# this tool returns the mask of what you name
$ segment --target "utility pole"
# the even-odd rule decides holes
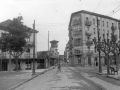
[[[100,35],[99,28],[99,24],[98,26],[99,22],[98,17],[97,18],[97,28],[98,40],[98,47],[99,59],[99,73],[102,73],[101,60],[101,55],[100,52],[101,54],[100,47],[100,38],[99,33]]]
[[[33,30],[34,30],[33,35],[33,66],[32,71],[32,75],[35,75],[35,21],[34,19]]]
[[[48,67],[50,67],[50,56],[49,53],[50,55],[49,50],[49,30],[48,32]]]

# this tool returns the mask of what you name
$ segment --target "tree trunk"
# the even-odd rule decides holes
[[[107,74],[109,75],[110,74],[109,65],[109,55],[106,55],[107,65]]]
[[[118,65],[119,67],[119,58],[120,54],[119,56],[117,53],[116,58],[117,56],[116,61],[116,68],[117,72],[119,69]]]
[[[10,51],[9,62],[9,69],[8,67],[10,73],[11,71],[11,53]]]
[[[15,58],[16,62],[16,66],[15,70],[18,71],[18,58],[17,57]]]

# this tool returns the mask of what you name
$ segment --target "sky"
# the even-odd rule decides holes
[[[68,34],[68,26],[70,19],[71,14],[78,11],[83,10],[105,15],[110,16],[117,19],[120,19],[120,0],[0,0],[0,22],[2,22],[8,19],[12,19],[19,16],[19,13],[22,17],[23,15],[23,21],[25,25],[32,28],[32,26],[35,19],[35,29],[39,31],[37,35],[37,51],[43,51],[48,50],[48,30],[49,32],[49,39],[50,41],[55,40],[59,41],[58,46],[58,50],[59,54],[64,54],[65,47],[69,39]]]

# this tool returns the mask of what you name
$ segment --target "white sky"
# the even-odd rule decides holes
[[[68,26],[70,19],[70,17],[71,13],[82,10],[85,10],[97,13],[106,15],[111,12],[116,8],[118,8],[114,11],[116,11],[120,9],[120,7],[118,7],[120,4],[120,0],[82,0],[0,0],[0,22],[4,21],[8,19],[13,19],[13,18],[18,16],[19,14],[20,13],[23,17],[24,21],[23,19],[24,24],[32,28],[33,21],[35,20],[36,22],[36,30],[40,31],[39,32],[37,35],[37,51],[43,51],[48,49],[48,40],[47,42],[48,36],[48,30],[49,32],[50,41],[55,39],[59,41],[58,46],[58,50],[60,54],[63,54],[65,49],[65,47],[69,39],[68,38]],[[117,12],[111,16],[117,19],[120,19],[120,11]],[[96,9],[99,3],[100,3],[99,7]],[[101,4],[100,2],[101,1]]]

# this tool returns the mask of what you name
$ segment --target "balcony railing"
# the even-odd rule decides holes
[[[76,55],[82,55],[82,51],[80,50],[75,50],[74,53]]]
[[[80,31],[74,31],[73,34],[73,36],[78,36],[82,35],[82,32]]]
[[[92,22],[88,20],[85,22],[86,27],[87,26],[91,26],[92,24]]]
[[[81,19],[75,19],[72,24],[73,26],[80,25],[81,25],[82,21],[81,23]]]
[[[90,46],[94,43],[91,41],[87,40],[86,43],[87,46]]]
[[[111,30],[115,31],[117,28],[116,26],[111,26]]]
[[[85,32],[86,36],[91,36],[93,34],[89,31],[87,31]]]
[[[78,42],[80,43],[74,43],[74,46],[82,46],[82,43]]]

